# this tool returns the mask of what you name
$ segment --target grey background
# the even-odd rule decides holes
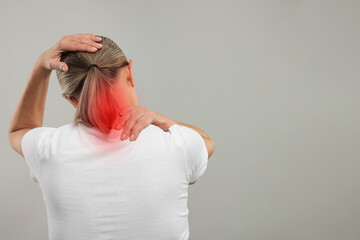
[[[189,189],[189,203],[190,239],[224,239],[275,240],[304,239],[324,240],[339,239],[360,239],[360,110],[359,106],[360,48],[360,1],[220,1],[2,1],[0,10],[1,82],[1,115],[0,208],[0,239],[47,239],[47,223],[45,207],[39,185],[32,183],[26,163],[9,145],[7,135],[9,122],[34,63],[38,56],[58,41],[63,35],[91,32],[112,38],[133,62],[135,82],[139,97],[139,104],[177,120],[201,127],[215,142],[216,148],[203,177]],[[47,99],[44,126],[59,126],[71,122],[75,109],[61,95],[55,73],[52,73]]]

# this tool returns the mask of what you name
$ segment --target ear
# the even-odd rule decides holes
[[[135,83],[134,85],[134,80],[132,68],[133,60],[131,59],[130,58],[128,67],[129,73],[129,79],[131,83],[131,86],[134,87]]]

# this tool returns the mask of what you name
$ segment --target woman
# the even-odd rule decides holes
[[[29,167],[32,181],[40,184],[46,205],[50,240],[133,239],[189,239],[187,198],[189,184],[193,184],[205,171],[208,159],[214,152],[214,142],[199,128],[173,120],[161,114],[152,112],[138,105],[132,70],[132,59],[128,62],[122,50],[109,38],[88,33],[64,36],[57,43],[38,58],[12,118],[9,129],[9,141],[14,150],[24,157]],[[54,128],[42,126],[46,97],[51,71],[55,69],[64,96],[77,109],[73,123]]]

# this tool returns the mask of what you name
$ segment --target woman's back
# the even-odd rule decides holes
[[[188,127],[175,124],[171,126],[167,132],[154,125],[149,125],[141,132],[136,141],[120,140],[121,130],[114,130],[107,136],[93,128],[88,127],[80,122],[77,126],[69,124],[56,128],[42,127],[33,129],[26,133],[22,142],[22,146],[25,158],[31,171],[33,181],[39,183],[42,190],[47,209],[50,240],[115,239],[188,239],[189,235],[187,199],[189,182],[196,180],[203,174],[207,166],[208,154],[204,141],[198,132]]]

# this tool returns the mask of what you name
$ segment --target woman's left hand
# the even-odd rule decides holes
[[[91,33],[82,34],[78,34],[68,35],[63,36],[56,44],[46,51],[42,53],[39,59],[39,63],[42,68],[49,71],[54,70],[58,70],[67,72],[69,69],[68,65],[64,62],[59,61],[63,52],[70,51],[82,51],[95,52],[103,46],[97,42],[103,40],[95,34]]]
[[[122,109],[120,112],[121,119],[118,125],[117,129],[123,129],[122,135],[120,136],[121,140],[125,140],[129,137],[129,141],[135,141],[142,130],[149,125],[152,124],[159,127],[165,131],[167,131],[171,125],[176,123],[175,121],[164,115],[150,110],[142,106],[128,106]]]

